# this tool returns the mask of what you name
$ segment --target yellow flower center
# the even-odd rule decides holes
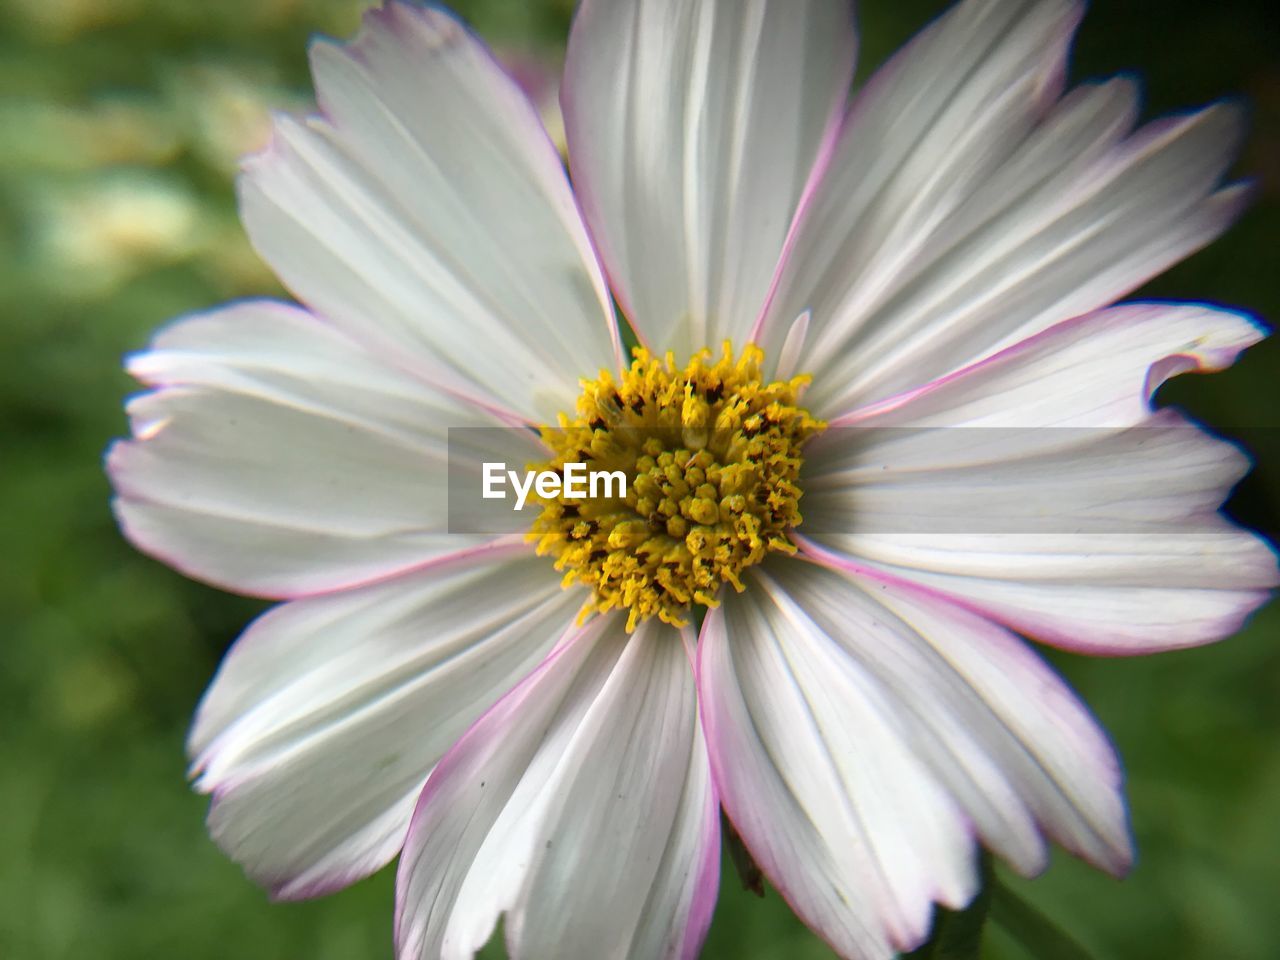
[[[692,603],[713,606],[723,583],[742,591],[741,572],[774,552],[795,553],[787,531],[801,524],[799,476],[802,444],[827,426],[796,404],[808,377],[764,383],[761,372],[762,350],[749,344],[735,361],[731,344],[725,341],[722,357],[713,363],[711,350],[702,350],[681,370],[670,353],[661,361],[637,347],[631,367],[617,383],[608,370],[584,385],[574,418],[561,413],[558,427],[544,427],[540,434],[555,456],[539,469],[563,474],[566,463],[585,464],[587,475],[620,471],[626,478],[624,495],[583,499],[560,496],[541,499],[542,512],[529,533],[540,554],[552,555],[567,584],[582,583],[593,591],[582,613],[626,608],[628,632],[653,615],[670,624],[684,626]]]

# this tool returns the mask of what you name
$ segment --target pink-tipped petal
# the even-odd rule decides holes
[[[1233,525],[1217,509],[1249,465],[1235,446],[1210,436],[1173,410],[1152,411],[1151,395],[1165,377],[1184,371],[1221,369],[1263,332],[1238,313],[1195,305],[1134,304],[1067,321],[977,364],[920,388],[841,417],[808,451],[803,545],[825,562],[851,570],[870,567],[920,584],[1046,643],[1096,653],[1134,653],[1209,642],[1233,633],[1279,582],[1275,555],[1262,539]]]
[[[574,185],[618,297],[644,342],[659,351],[672,350],[680,357],[729,337],[742,341],[760,310],[797,203],[823,146],[831,141],[850,87],[856,44],[850,0],[586,0],[580,5],[570,39],[562,97]]]
[[[618,364],[619,348],[608,295],[558,155],[526,97],[464,25],[437,7],[392,0],[366,14],[362,31],[351,44],[315,43],[310,53],[321,114],[304,119],[277,117],[271,147],[246,163],[239,185],[243,218],[255,247],[301,300],[334,324],[424,377],[479,393],[531,420],[545,421],[574,404],[578,378]]]
[[[962,905],[974,891],[972,832],[1025,873],[1036,872],[1047,862],[1040,830],[1106,869],[1122,873],[1131,857],[1118,762],[1104,734],[1067,687],[1013,634],[922,591],[890,582],[848,577],[808,564],[783,562],[752,574],[747,594],[730,596],[704,622],[698,679],[713,771],[725,810],[763,870],[802,918],[848,960],[886,958],[918,944],[927,935],[931,901]]]
[[[208,820],[214,840],[256,880],[281,898],[294,899],[333,891],[385,865],[401,848],[415,802],[431,767],[478,716],[538,664],[574,617],[582,596],[560,588],[559,574],[517,542],[499,551],[461,554],[423,570],[353,591],[287,603],[259,618],[232,647],[201,704],[188,743],[198,790],[214,794]]]
[[[1081,11],[1078,4],[1056,0],[968,0],[952,9],[891,60],[857,97],[828,171],[797,220],[775,291],[756,340],[775,354],[795,316],[809,308],[813,321],[799,368],[815,376],[806,400],[824,417],[916,386],[960,368],[1060,321],[1106,306],[1214,238],[1233,220],[1244,198],[1239,187],[1216,191],[1241,138],[1240,112],[1220,105],[1183,117],[1154,123],[1127,137],[1137,114],[1136,89],[1125,79],[1083,86],[1059,101],[1066,53]]]
[[[692,670],[679,634],[669,628],[647,623],[628,638],[618,617],[600,617],[570,635],[533,674],[472,727],[431,776],[414,817],[400,865],[397,894],[397,954],[400,960],[469,960],[488,939],[503,914],[508,950],[512,957],[556,957],[565,960],[694,958],[702,941],[715,895],[719,844],[717,809],[696,710]]]
[[[1121,428],[1141,424],[1151,415],[1154,392],[1165,380],[1185,372],[1217,372],[1230,367],[1244,350],[1265,338],[1267,330],[1246,314],[1201,303],[1141,302],[1121,305],[1071,319],[1018,342],[985,360],[874,404],[857,407],[832,419],[832,426],[1047,428]]]
[[[108,467],[116,492],[115,509],[125,532],[138,547],[190,575],[238,592],[271,597],[293,597],[339,589],[386,577],[489,538],[448,533],[449,427],[496,428],[500,422],[470,401],[440,391],[381,362],[350,339],[297,308],[269,301],[245,301],[178,321],[160,332],[148,350],[129,359],[129,370],[152,390],[129,402],[134,439],[118,442],[108,454]],[[474,429],[466,435],[515,444],[515,453],[536,457],[539,446],[517,430]]]
[[[729,595],[705,618],[699,649],[698,684],[713,773],[723,806],[759,865],[800,916],[844,958],[886,959],[920,944],[927,937],[934,900],[955,908],[965,905],[977,888],[973,848],[963,811],[914,747],[895,704],[869,675],[783,595],[769,593],[767,576],[753,573],[746,593]]]

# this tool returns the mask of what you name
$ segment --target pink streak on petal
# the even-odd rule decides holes
[[[621,309],[639,346],[652,352],[654,348],[644,335],[643,325],[638,324],[635,310],[627,295],[625,285],[618,282],[616,274],[603,254],[603,248],[595,234],[592,217],[587,215],[587,211],[599,211],[600,206],[588,184],[589,180],[574,179],[572,161],[573,151],[572,146],[569,151],[570,157],[569,175],[576,203],[590,242],[611,293]],[[576,46],[575,37],[588,34],[586,23],[593,14],[593,0],[581,0],[570,31],[565,60],[566,68],[561,82],[559,95],[562,115],[565,119],[567,137],[571,145],[577,138],[568,132],[573,123],[570,118],[578,116],[574,99],[578,83],[574,83],[574,74],[568,67],[573,61],[573,51]],[[620,373],[627,365],[620,352]]]
[[[774,270],[774,274],[758,314],[747,337],[748,342],[759,342],[765,318],[778,290],[785,268],[797,241],[798,230],[814,196],[821,187],[834,156],[852,117],[848,97],[856,68],[856,54],[848,61],[848,75],[843,85],[846,95],[832,104],[824,133],[811,170],[799,197]]]
[[[408,363],[399,351],[384,349],[378,343],[355,340],[347,331],[340,329],[310,309],[283,301],[252,297],[223,303],[211,310],[204,309],[181,315],[167,322],[154,333],[147,348],[128,354],[125,359],[125,370],[145,386],[156,388],[181,385],[181,381],[168,380],[149,365],[148,360],[153,352],[166,349],[164,340],[169,331],[188,321],[241,304],[254,306],[266,312],[284,314],[290,321],[303,319],[323,329],[327,335],[348,341],[387,365],[391,369],[405,374],[435,390],[455,398],[493,416],[500,422],[513,427],[536,426],[528,418],[480,394],[467,384],[448,380],[434,374],[428,376]],[[256,157],[273,149],[270,144]]]
[[[489,541],[379,575],[325,589],[318,589],[300,593],[285,599],[298,599],[329,593],[366,587],[408,574],[419,573],[441,567],[466,562],[487,556],[494,560],[534,552],[536,545],[526,542],[524,534],[505,534],[495,536]]]
[[[848,555],[828,549],[793,531],[790,536],[800,549],[802,559],[875,582],[890,584],[956,607],[983,619],[1007,626],[1035,641],[1069,651],[1094,656],[1130,657],[1141,654],[1166,652],[1209,643],[1228,637],[1242,629],[1254,611],[1271,597],[1273,590],[1265,589],[1238,591],[1241,595],[1238,605],[1229,613],[1216,620],[1208,621],[1201,637],[1194,642],[1170,641],[1164,644],[1144,642],[1139,649],[1131,644],[1109,643],[1082,638],[1078,633],[1063,630],[1053,616],[1043,616],[999,603],[986,603],[912,580],[909,571],[895,573],[859,561]],[[1276,586],[1280,586],[1280,569],[1271,573]]]
[[[801,548],[800,561],[815,563],[862,580],[881,584],[943,610],[952,610],[957,617],[969,620],[970,625],[983,630],[992,644],[1004,650],[1006,655],[1035,660],[1043,666],[1042,662],[1026,644],[982,609],[930,587],[860,564],[848,557],[831,552],[793,533],[792,537]],[[1101,735],[1094,758],[1098,769],[1111,770],[1113,789],[1122,790],[1124,775],[1118,752],[1106,734],[1105,729],[1085,703],[1056,671],[1046,668],[1049,677],[1061,693],[1076,703],[1093,729]],[[1058,842],[1071,853],[1118,878],[1125,876],[1133,867],[1134,845],[1130,834],[1126,847],[1110,849],[1108,857],[1092,856],[1058,838]],[[797,909],[796,896],[775,879],[781,875],[775,862],[759,859],[761,867],[793,910]],[[703,721],[709,743],[718,742],[719,736],[704,706]],[[700,668],[695,675],[702,704],[707,702],[705,682]],[[974,844],[980,843],[976,826],[967,816],[964,821]],[[713,777],[720,778],[723,767],[715,763],[720,752],[711,750]],[[913,949],[920,944],[910,942],[898,936],[894,945],[903,950]],[[726,808],[725,814],[743,838],[747,837]],[[834,948],[821,931],[814,931]],[[932,899],[940,901],[935,891]]]
[[[472,564],[493,563],[531,552],[532,546],[525,543],[521,535],[506,535],[489,542],[439,557],[407,570],[403,570],[357,585],[342,588],[342,592],[368,586],[378,582],[412,574],[430,571],[445,572],[454,567]],[[198,778],[218,752],[223,739],[234,731],[228,730],[209,742],[189,766],[187,776],[192,779]],[[276,606],[262,613],[249,624],[227,653],[227,658],[235,656],[258,634],[254,626],[280,608]],[[237,781],[228,778],[210,791],[215,798],[222,788],[234,786]],[[319,593],[306,596],[321,596]]]
[[[718,897],[720,876],[721,842],[719,793],[712,773],[707,804],[704,811],[703,829],[704,849],[698,868],[694,897],[689,910],[681,952],[681,960],[696,960],[707,935]],[[698,646],[699,640],[692,628],[685,626],[680,632],[695,680],[696,690],[699,658]],[[704,712],[699,702],[698,710],[701,723],[705,724]],[[705,725],[701,733],[705,742],[707,738]]]
[[[920,42],[926,26],[882,67],[875,72],[855,98],[844,116],[834,115],[811,175],[802,193],[765,301],[748,338],[752,342],[760,342],[768,314],[799,236],[811,211],[815,196],[823,187],[833,159],[846,135],[856,129],[857,121],[868,103],[874,102],[877,93],[882,88],[893,85],[903,68],[912,58],[912,51]],[[1060,34],[1064,41],[1054,47],[1062,53],[1051,67],[1044,85],[1040,91],[1037,105],[1041,113],[1047,113],[1061,96],[1065,88],[1069,45],[1067,41],[1077,30],[1084,15],[1084,3],[1075,2],[1070,16],[1064,18]],[[778,318],[784,322],[789,322],[788,318]]]
[[[713,791],[718,798],[724,794],[722,784],[728,779],[724,765],[720,762],[722,751],[715,746],[724,740],[710,708],[704,665],[704,656],[715,609],[709,611],[703,622],[698,639],[695,677],[700,717],[708,748]],[[785,875],[777,863],[764,852],[750,851],[758,865],[790,908],[799,915],[795,896],[778,878]],[[742,827],[727,808],[722,807],[721,811],[740,837],[744,836]],[[834,948],[820,930],[815,932],[826,943]]]
[[[1199,305],[1185,302],[1134,301],[1106,308],[1063,321],[975,363],[940,377],[921,386],[829,418],[830,428],[852,426],[889,412],[900,409],[946,385],[1018,358],[1045,343],[1096,325],[1122,324],[1142,312]],[[1169,376],[1186,371],[1215,372],[1231,366],[1243,350],[1265,338],[1270,331],[1260,320],[1243,312],[1225,311],[1233,313],[1251,323],[1256,329],[1256,336],[1247,343],[1208,349],[1196,354],[1174,354],[1175,364],[1169,367]],[[1167,377],[1155,380],[1149,372],[1144,387],[1147,401],[1151,399],[1155,387]],[[1153,364],[1151,371],[1157,371],[1170,357]],[[1217,310],[1225,309],[1212,305],[1205,305],[1208,309]]]
[[[684,938],[681,949],[682,960],[695,960],[700,952],[709,930],[718,896],[720,873],[721,844],[719,795],[712,780],[704,815],[703,826],[704,849],[697,876],[694,895],[686,922]]]
[[[814,165],[798,200],[796,209],[784,240],[769,288],[748,336],[748,342],[760,343],[766,318],[778,291],[786,269],[799,237],[800,232],[815,196],[824,182],[849,120],[838,110],[833,113],[815,160]]]
[[[716,746],[724,740],[709,704],[711,698],[704,669],[704,659],[710,628],[723,616],[712,608],[704,620],[699,637],[695,678],[701,722],[707,742],[713,788],[717,796],[724,796],[723,784],[729,780],[723,760],[724,750]],[[768,851],[749,849],[748,851],[788,907],[799,917],[808,913],[802,908],[801,898],[784,879],[788,874]],[[750,833],[728,808],[722,806],[721,811],[744,842]],[[826,931],[810,926],[811,931],[833,951],[839,952],[833,939]],[[724,629],[721,622],[719,629]]]
[[[698,661],[695,678],[700,714],[707,742],[712,776],[712,785],[718,797],[725,794],[721,784],[729,780],[722,760],[724,751],[716,746],[724,741],[708,705],[710,697],[703,668],[704,654],[708,641],[707,637],[713,623],[723,615],[713,608],[704,620],[698,642]],[[792,890],[784,879],[788,874],[767,851],[757,851],[748,847],[748,851],[776,891],[796,916],[804,916],[808,911],[803,909],[800,896]],[[750,833],[728,808],[721,807],[723,814],[744,842]],[[834,940],[826,931],[810,926],[810,930],[834,952],[839,952]],[[914,949],[912,945],[903,949]]]
[[[571,625],[562,638],[538,666],[475,721],[441,759],[430,775],[415,807],[405,839],[405,847],[411,846],[423,829],[427,811],[459,767],[463,767],[486,741],[501,739],[503,731],[520,722],[526,702],[536,694],[539,681],[575,643],[595,633],[599,628],[603,618],[597,618],[580,627]],[[401,956],[404,948],[403,935],[407,909],[405,883],[406,860],[402,859],[397,871],[394,916],[395,944],[396,955]]]
[[[522,534],[509,534],[497,536],[485,543],[371,576],[328,580],[315,580],[302,587],[266,591],[249,588],[245,584],[214,577],[203,571],[197,571],[185,557],[144,532],[124,513],[122,506],[127,501],[144,504],[155,502],[137,492],[130,492],[131,485],[126,478],[130,455],[144,440],[129,440],[119,439],[110,444],[105,455],[105,470],[118,495],[112,498],[111,507],[117,523],[125,537],[143,552],[190,578],[239,595],[275,600],[296,600],[367,586],[409,573],[418,572],[462,558],[477,556],[492,551],[498,556],[532,551],[534,546],[525,542]]]

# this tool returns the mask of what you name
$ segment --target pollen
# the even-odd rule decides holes
[[[630,367],[618,381],[608,370],[583,384],[575,415],[560,414],[558,427],[543,427],[541,435],[554,457],[540,468],[562,473],[566,463],[584,463],[588,473],[620,471],[628,480],[617,496],[572,500],[564,496],[541,499],[542,512],[529,533],[540,554],[552,556],[567,585],[578,583],[592,590],[582,614],[626,609],[628,632],[653,615],[676,627],[687,624],[694,604],[713,607],[724,584],[743,591],[740,573],[773,553],[795,553],[787,532],[801,524],[799,477],[804,443],[826,427],[797,404],[808,376],[765,383],[762,373],[763,351],[750,344],[735,358],[731,343],[725,342],[720,359],[703,349],[681,370],[670,353],[660,360],[638,347]]]

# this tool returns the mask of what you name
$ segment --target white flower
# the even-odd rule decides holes
[[[400,857],[396,929],[400,958],[470,958],[505,913],[509,951],[519,958],[690,957],[700,948],[717,894],[721,804],[765,874],[806,922],[846,958],[885,958],[926,938],[934,901],[957,908],[975,894],[978,841],[1028,875],[1046,865],[1046,837],[1113,873],[1132,858],[1117,758],[1089,712],[1016,633],[1079,652],[1140,653],[1213,641],[1234,631],[1277,582],[1276,560],[1263,541],[1230,525],[1216,509],[1247,466],[1242,454],[1149,402],[1157,384],[1177,372],[1221,369],[1263,332],[1239,313],[1198,304],[1109,304],[1219,234],[1242,205],[1242,188],[1218,186],[1240,135],[1237,112],[1222,105],[1134,129],[1137,92],[1125,78],[1063,90],[1067,49],[1081,9],[1068,1],[967,0],[920,33],[846,105],[856,40],[846,0],[583,0],[571,37],[562,93],[574,189],[530,105],[477,39],[442,10],[390,0],[349,44],[312,47],[319,115],[276,118],[272,147],[247,162],[238,187],[251,240],[305,306],[246,301],[175,322],[129,368],[152,390],[130,402],[135,436],[110,452],[119,519],[134,543],[192,576],[241,592],[284,600],[237,641],[202,704],[189,742],[215,841],[280,898],[331,892]],[[706,463],[654,459],[647,503],[596,527],[551,504],[539,524],[572,584],[522,536],[449,535],[445,489],[447,427],[552,424],[582,393],[591,411],[566,432],[606,436],[633,413],[766,443],[769,457],[709,443]],[[627,374],[609,291],[646,345],[684,359],[731,339],[739,361],[694,360],[687,372],[642,356]],[[712,602],[700,631],[673,627],[690,595]],[[767,461],[781,470],[742,496]]]

